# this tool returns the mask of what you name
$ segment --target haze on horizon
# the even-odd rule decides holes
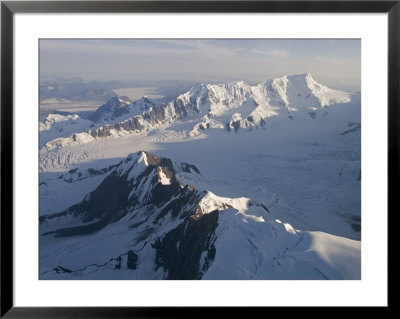
[[[218,82],[241,80],[254,84],[268,79],[292,74],[311,73],[315,80],[333,88],[355,92],[361,90],[361,39],[355,39],[92,39],[41,39],[39,44],[40,62],[40,81],[56,77],[79,78],[85,81],[131,81],[156,82],[162,80],[177,80],[197,82],[207,81]]]

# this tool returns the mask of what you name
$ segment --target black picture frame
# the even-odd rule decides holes
[[[73,307],[56,308],[44,307],[27,308],[14,306],[13,298],[13,139],[13,18],[15,13],[106,13],[139,12],[180,13],[221,12],[255,13],[259,12],[280,13],[388,13],[388,165],[388,172],[382,172],[388,175],[388,218],[395,213],[395,201],[399,184],[399,138],[400,74],[400,1],[369,1],[362,0],[358,1],[1,1],[1,8],[1,283],[1,317],[14,318],[104,318],[160,317],[167,318],[190,317],[194,314],[208,316],[210,311],[215,315],[244,314],[249,317],[249,309],[225,308],[210,309],[206,307],[195,309],[180,307],[161,308],[129,307],[89,307],[85,308]],[[276,308],[271,309],[252,307],[251,311],[260,311],[261,315],[266,315]],[[388,246],[390,251],[390,239],[393,233],[388,231]],[[295,308],[302,314],[305,308]],[[332,314],[336,313],[339,309],[334,307]],[[390,309],[390,297],[386,309]]]

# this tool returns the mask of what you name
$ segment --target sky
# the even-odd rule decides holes
[[[360,91],[361,83],[361,39],[355,39],[91,39],[41,39],[39,47],[40,61],[40,79],[44,80],[55,77],[80,78],[85,81],[108,81],[112,80],[154,82],[161,80],[179,80],[199,82],[220,82],[243,80],[252,84],[285,75],[311,73],[315,80],[330,87],[352,91]]]

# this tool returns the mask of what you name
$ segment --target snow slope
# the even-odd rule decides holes
[[[221,213],[216,235],[215,248],[217,252],[216,257],[203,279],[229,280],[238,279],[246,280],[251,279],[291,280],[302,279],[314,280],[331,279],[361,279],[360,263],[361,257],[361,247],[360,242],[319,232],[307,232],[295,230],[291,225],[278,220],[260,221],[231,210],[227,210]]]

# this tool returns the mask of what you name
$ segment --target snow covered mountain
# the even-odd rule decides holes
[[[201,254],[208,252],[211,248],[213,231],[216,226],[218,208],[225,208],[232,205],[219,200],[209,192],[196,190],[192,186],[183,184],[176,178],[180,175],[199,175],[198,169],[193,165],[173,162],[169,159],[161,158],[145,152],[139,152],[129,156],[114,169],[95,190],[88,194],[83,201],[60,213],[40,217],[41,235],[44,239],[41,254],[48,253],[47,245],[49,241],[46,237],[53,237],[57,238],[94,235],[104,229],[112,229],[122,220],[127,227],[123,231],[132,236],[133,244],[128,248],[128,242],[117,242],[118,247],[117,251],[126,246],[128,259],[123,266],[121,260],[111,269],[137,269],[144,253],[148,254],[152,252],[155,256],[153,271],[162,266],[164,267],[164,277],[168,279],[198,279],[206,268],[199,264]],[[53,264],[49,274],[64,272],[68,274],[70,266],[68,262],[61,265]],[[92,254],[94,263],[104,246],[92,247]],[[180,240],[182,242],[181,249],[171,255],[171,245],[176,246]],[[44,262],[54,263],[54,257],[47,262],[45,257],[40,259]],[[118,260],[119,256],[110,255],[110,260]],[[201,221],[202,217],[213,212],[210,216]],[[84,265],[79,265],[78,269],[84,269]],[[135,262],[128,261],[134,257]],[[53,241],[48,246],[53,247]],[[208,265],[210,261],[204,261]]]
[[[176,162],[141,151],[129,156],[117,165],[95,190],[87,194],[81,202],[59,213],[40,217],[40,279],[94,279],[98,278],[123,279],[297,279],[360,279],[360,272],[356,266],[360,258],[360,246],[358,242],[322,233],[304,232],[298,231],[288,224],[272,219],[268,208],[265,204],[249,198],[228,198],[218,196],[207,190],[199,190],[181,181],[202,179],[199,170],[193,165]]]
[[[51,114],[40,124],[39,177],[40,201],[40,279],[354,279],[361,279],[361,94],[338,91],[319,84],[308,73],[272,79],[252,86],[242,81],[220,84],[198,84],[166,103],[157,103],[145,97],[133,102],[120,96],[111,99],[92,114],[94,122],[72,114]]]
[[[231,130],[237,132],[240,128],[245,129],[264,127],[269,119],[278,116],[293,119],[298,116],[306,115],[315,118],[317,111],[333,105],[350,103],[353,98],[357,98],[356,94],[331,89],[316,82],[309,73],[300,75],[286,76],[266,81],[254,86],[248,84],[242,81],[216,85],[203,83],[194,86],[187,92],[178,96],[170,102],[158,105],[145,97],[131,104],[125,97],[115,97],[110,100],[91,115],[90,120],[97,122],[101,121],[108,123],[100,127],[77,133],[67,138],[57,139],[46,145],[50,148],[64,146],[73,143],[86,143],[101,138],[117,137],[128,134],[148,133],[157,129],[162,126],[170,126],[179,121],[186,121],[192,123],[186,130],[186,134],[190,136],[200,135],[202,131],[210,128]],[[125,119],[117,123],[113,120],[125,114]]]
[[[146,96],[143,96],[141,99],[134,101],[130,107],[129,108],[130,114],[134,116],[134,115],[138,115],[144,113],[142,112],[148,111],[151,107],[155,107],[156,105],[156,103],[152,100]]]
[[[81,234],[85,234],[97,230],[97,227],[104,227],[110,222],[116,221],[123,217],[129,209],[135,209],[146,206],[160,206],[157,204],[167,202],[173,197],[181,197],[188,188],[178,183],[174,175],[180,171],[189,173],[194,172],[198,172],[196,167],[186,164],[174,164],[172,161],[154,156],[145,152],[139,152],[129,156],[114,169],[112,173],[105,178],[103,182],[80,203],[57,215],[47,216],[42,217],[42,219],[48,221],[56,217],[67,216],[78,217],[83,223],[97,221],[89,227],[73,229],[69,228],[65,229],[59,229],[55,232],[56,236],[67,236],[69,232]]]
[[[104,104],[99,107],[96,111],[89,116],[89,119],[94,122],[112,120],[130,112],[127,108],[131,103],[130,99],[125,96],[117,96],[110,99]]]

